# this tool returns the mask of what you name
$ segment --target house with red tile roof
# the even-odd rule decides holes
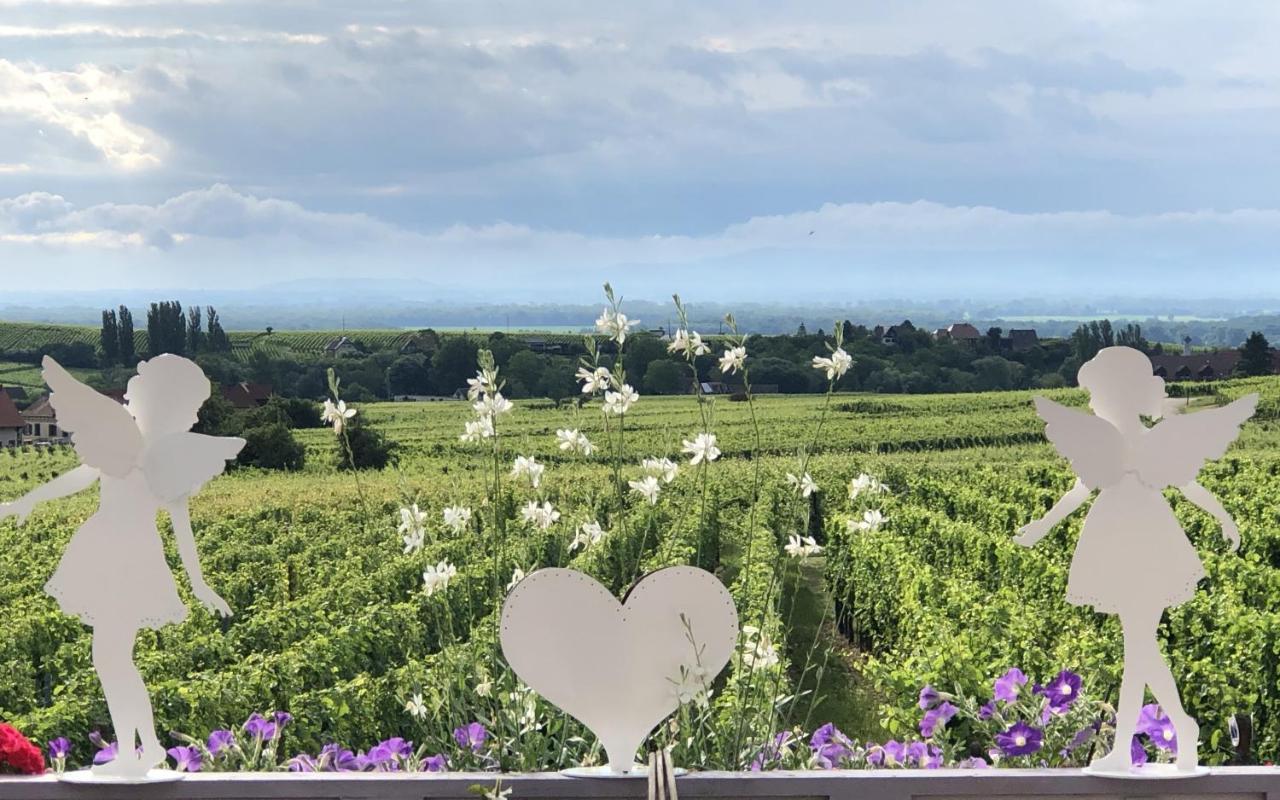
[[[0,447],[13,447],[22,444],[25,422],[9,394],[4,389],[0,389]]]

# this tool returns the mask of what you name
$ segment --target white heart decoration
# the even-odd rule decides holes
[[[630,772],[636,751],[651,731],[680,706],[676,690],[684,670],[701,667],[709,684],[731,658],[738,636],[738,616],[730,593],[715,576],[698,568],[681,566],[662,569],[643,577],[620,603],[601,583],[577,570],[550,568],[531,573],[510,592],[503,609],[500,634],[503,653],[516,674],[535,691],[589,728],[604,745],[612,773]]]

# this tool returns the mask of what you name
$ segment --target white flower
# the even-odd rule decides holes
[[[703,668],[695,666],[690,667],[681,665],[678,679],[672,680],[672,690],[679,704],[683,705],[693,703],[704,709],[708,707],[710,696],[704,676],[707,671]]]
[[[788,544],[783,548],[791,558],[806,558],[810,556],[820,554],[823,549],[815,540],[812,536],[804,537],[794,534],[790,534]]]
[[[492,394],[497,392],[497,376],[495,370],[483,369],[476,372],[476,377],[467,379],[468,389],[467,394],[468,400],[475,401],[485,394]]]
[[[549,501],[540,504],[535,501],[528,501],[521,510],[523,520],[543,530],[547,529],[559,519],[561,515],[552,505]]]
[[[486,678],[475,685],[475,694],[480,697],[487,697],[491,696],[493,687],[491,679]]]
[[[696,466],[704,461],[711,462],[715,460],[721,455],[721,451],[716,445],[716,435],[707,433],[699,433],[694,440],[683,440],[682,452],[691,455],[690,464]]]
[[[580,366],[576,374],[576,379],[583,382],[582,393],[590,395],[609,388],[612,384],[612,375],[606,367],[596,367],[593,371]]]
[[[594,446],[590,441],[587,436],[576,429],[558,429],[556,433],[559,448],[564,451],[574,453],[580,453],[585,456],[590,456],[594,451]]]
[[[438,592],[442,592],[447,589],[449,583],[457,574],[456,567],[443,560],[434,566],[428,566],[423,573],[425,594],[429,597]]]
[[[479,418],[492,418],[509,412],[514,408],[514,404],[499,392],[487,393],[480,397],[473,405],[473,409]]]
[[[875,493],[882,493],[887,492],[887,488],[876,478],[865,473],[861,473],[855,478],[850,481],[849,494],[850,500],[854,500],[864,492]]]
[[[423,719],[427,716],[428,710],[424,701],[421,693],[414,693],[410,699],[405,703],[404,710],[416,719]]]
[[[469,507],[457,506],[448,506],[443,509],[443,519],[444,525],[455,533],[462,533],[468,525],[472,516],[472,512]]]
[[[538,488],[546,466],[537,462],[535,457],[516,456],[511,473],[512,478],[528,477],[532,488]]]
[[[473,421],[466,421],[465,426],[464,433],[460,435],[459,439],[464,442],[470,443],[479,441],[483,439],[492,437],[494,434],[494,429],[492,417],[486,416]]]
[[[645,473],[662,479],[664,483],[671,483],[677,475],[679,468],[677,464],[669,459],[665,457],[661,459],[651,458],[647,458],[642,461],[642,468]]]
[[[834,380],[843,377],[853,363],[853,358],[841,348],[837,348],[829,357],[814,356],[812,364],[815,369],[825,369],[828,380]]]
[[[325,399],[322,412],[322,421],[332,425],[333,429],[336,434],[342,433],[347,421],[356,415],[357,410],[353,408],[348,408],[343,400],[339,400],[336,405],[329,399]]]
[[[746,347],[739,346],[727,349],[719,360],[719,367],[722,374],[730,374],[743,369],[746,356]]]
[[[401,521],[397,531],[402,535],[404,541],[406,554],[421,549],[425,540],[425,527],[426,515],[415,503],[410,507],[401,507],[400,512]]]
[[[848,520],[848,529],[852,532],[864,532],[878,529],[886,520],[881,511],[877,509],[865,511],[862,520]]]
[[[578,531],[568,547],[570,552],[575,550],[580,546],[585,550],[594,545],[600,542],[604,535],[604,531],[599,523],[595,521],[589,521],[580,525]]]
[[[603,408],[605,412],[620,415],[627,413],[633,404],[639,400],[639,394],[628,384],[623,384],[618,391],[605,391]]]
[[[700,334],[695,331],[691,332],[682,328],[677,330],[667,349],[671,353],[681,352],[688,358],[704,355],[711,350],[702,340]]]
[[[641,495],[652,505],[656,505],[660,489],[657,478],[652,475],[648,475],[638,481],[629,481],[630,488],[635,492]]]
[[[758,671],[770,668],[779,664],[779,656],[768,634],[761,632],[753,626],[745,625],[741,628],[744,636],[742,659],[744,664],[753,671]]]
[[[637,324],[638,320],[630,321],[622,312],[616,312],[609,308],[605,308],[595,324],[597,332],[608,336],[620,345],[624,344],[628,331]]]
[[[786,481],[795,488],[806,498],[818,491],[818,486],[807,471],[801,478],[791,473],[786,473]]]
[[[526,573],[522,569],[518,567],[514,569],[511,580],[508,583],[505,590],[509,592],[526,577]]]

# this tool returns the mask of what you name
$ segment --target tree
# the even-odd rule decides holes
[[[1020,387],[1026,369],[1021,364],[999,356],[988,356],[974,361],[972,366],[977,380],[977,388],[981,391],[1004,390]]]
[[[519,388],[521,395],[527,396],[533,393],[540,381],[545,367],[544,358],[526,349],[514,353],[510,358],[505,370],[505,374],[514,390]]]
[[[994,352],[999,352],[1001,348],[1001,341],[1003,334],[1002,328],[998,327],[991,327],[986,332],[986,341],[990,350]]]
[[[346,444],[340,441],[336,450],[335,465],[339,470],[351,470],[354,464],[354,469],[382,469],[390,462],[395,444],[386,440],[384,436],[364,419],[362,415],[358,414],[347,422],[345,429]],[[350,447],[350,455],[347,451],[348,443]],[[344,396],[349,392],[344,388]]]
[[[398,357],[388,368],[386,379],[389,395],[421,395],[430,394],[432,390],[427,359],[422,354]]]
[[[810,374],[801,366],[791,361],[774,357],[766,357],[761,359],[751,367],[752,382],[757,385],[777,385],[781,393],[801,393],[811,391]]]
[[[1261,331],[1253,331],[1240,349],[1240,359],[1236,367],[1236,372],[1242,375],[1249,376],[1269,375],[1273,373],[1271,348],[1268,341]]]
[[[570,398],[580,396],[579,388],[575,375],[575,365],[572,359],[560,357],[550,358],[536,389],[540,395],[553,399]]]
[[[120,363],[125,366],[132,367],[138,362],[135,344],[135,327],[131,311],[125,305],[121,305],[118,310],[118,350]]]
[[[183,355],[186,349],[186,333],[182,308],[180,303],[176,301],[151,302],[147,316],[148,350],[151,357],[164,353]]]
[[[252,466],[267,469],[275,469],[295,471],[302,469],[305,463],[305,448],[296,440],[288,427],[279,423],[269,423],[258,427],[248,428],[240,434],[246,443],[237,458],[236,463],[242,466]]]
[[[199,410],[196,424],[192,428],[193,432],[209,435],[218,436],[238,435],[243,427],[242,418],[238,415],[234,406],[218,391],[213,391],[203,404]]]
[[[230,352],[230,342],[222,326],[216,309],[212,306],[208,306],[206,310],[206,322],[207,330],[205,338],[205,345],[210,352]]]
[[[683,368],[671,360],[663,358],[652,361],[644,374],[643,383],[646,391],[652,394],[667,395],[680,393]]]
[[[120,355],[119,336],[119,329],[116,311],[106,308],[102,313],[102,324],[100,334],[100,347],[104,364],[109,366],[118,363]]]
[[[194,356],[202,349],[204,336],[202,328],[202,309],[198,306],[192,306],[187,309],[187,324],[185,340],[186,344],[186,352]]]
[[[455,390],[466,386],[466,380],[474,375],[476,368],[476,362],[478,347],[475,342],[464,336],[447,337],[433,357],[432,366],[435,387],[440,394],[452,394]]]

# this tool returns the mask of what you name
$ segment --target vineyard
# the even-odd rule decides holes
[[[526,401],[501,418],[500,436],[477,445],[459,441],[472,409],[466,402],[369,404],[358,413],[398,444],[399,464],[380,472],[340,472],[331,467],[338,442],[330,429],[297,431],[309,453],[307,470],[295,474],[236,470],[218,479],[193,501],[193,519],[207,578],[237,613],[223,621],[196,607],[186,623],[141,635],[137,658],[153,693],[160,730],[201,734],[269,709],[287,710],[295,719],[281,748],[313,751],[331,741],[358,748],[397,734],[450,754],[454,766],[541,769],[602,758],[585,731],[515,683],[494,650],[495,611],[512,574],[554,564],[582,569],[620,594],[642,573],[671,563],[696,563],[716,572],[732,591],[749,632],[725,676],[655,735],[676,747],[678,762],[733,769],[746,767],[778,730],[809,732],[829,720],[857,740],[914,737],[922,684],[970,696],[987,694],[991,677],[1014,665],[1039,676],[1065,666],[1082,674],[1093,695],[1112,697],[1119,681],[1120,633],[1116,621],[1067,604],[1062,596],[1079,514],[1030,551],[1009,541],[1018,526],[1043,512],[1074,479],[1045,442],[1027,392],[922,396],[760,396],[753,403],[645,397],[608,430],[599,408]],[[1272,759],[1280,742],[1280,532],[1272,499],[1280,493],[1276,416],[1280,380],[1215,384],[1187,410],[1260,389],[1265,399],[1235,449],[1201,476],[1238,521],[1245,542],[1239,555],[1227,553],[1211,520],[1171,493],[1176,510],[1205,558],[1209,577],[1194,600],[1169,613],[1161,630],[1191,713],[1200,717],[1205,761],[1224,761],[1228,715],[1253,713],[1256,757]],[[93,496],[42,505],[22,529],[0,521],[0,713],[40,740],[69,735],[86,761],[88,732],[107,729],[108,717],[90,662],[88,631],[40,591],[69,537],[94,507]],[[70,449],[0,451],[0,500],[9,500],[77,463]],[[680,444],[707,428],[715,432],[720,458],[694,467]],[[456,743],[454,728],[481,721],[497,744],[482,757]],[[637,489],[645,458],[668,458],[680,467],[669,483],[658,469],[652,503]],[[400,510],[417,507],[426,533],[420,549],[406,547]],[[597,444],[591,456],[564,447],[556,431],[575,428]],[[458,570],[442,591],[426,591],[422,575],[446,563]],[[515,456],[533,456],[545,469],[537,481],[510,473]],[[789,547],[791,534],[811,535],[824,552],[799,559]],[[866,472],[889,490],[851,495],[850,481]],[[818,489],[807,495],[788,476],[808,472]],[[1083,405],[1081,391],[1048,392],[1063,404]],[[549,502],[559,517],[526,512]],[[1134,581],[1158,580],[1134,564]],[[170,563],[180,572],[177,552],[166,542]],[[461,524],[444,512],[470,509]],[[964,741],[950,741],[947,753],[963,753]],[[857,526],[876,510],[884,522]],[[600,535],[582,535],[593,521]]]

